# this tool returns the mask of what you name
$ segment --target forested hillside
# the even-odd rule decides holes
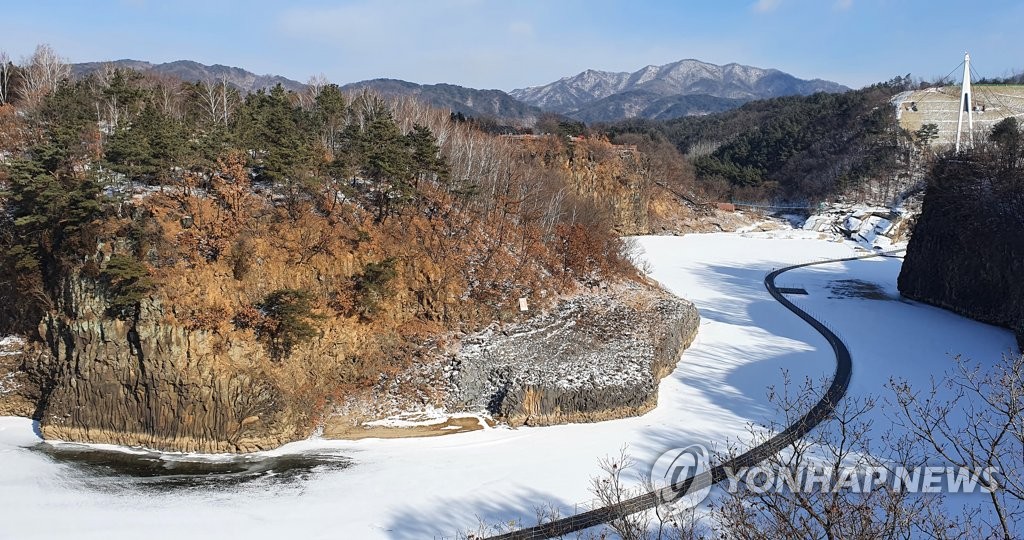
[[[842,93],[819,93],[809,96],[786,97],[750,102],[737,109],[723,113],[658,122],[637,120],[609,125],[606,129],[618,139],[624,134],[637,133],[666,138],[693,160],[699,181],[709,192],[736,199],[768,199],[775,198],[819,200],[844,195],[885,203],[898,196],[909,180],[907,176],[913,149],[912,137],[899,128],[889,102],[891,97],[909,85],[909,76],[859,90]]]
[[[450,109],[453,113],[471,117],[493,119],[500,122],[523,126],[530,125],[543,114],[539,108],[522,103],[501,90],[480,90],[449,84],[428,84],[424,85],[393,79],[375,79],[343,85],[342,89],[347,92],[354,92],[368,90],[388,98],[412,97],[428,105],[443,109]]]
[[[268,89],[278,84],[282,85],[285,89],[300,92],[305,89],[305,84],[277,75],[259,75],[237,67],[219,65],[207,65],[188,60],[180,60],[157,64],[138,60],[123,59],[104,62],[85,62],[71,65],[71,75],[80,78],[93,74],[102,77],[103,73],[121,69],[131,69],[157,77],[164,76],[187,82],[221,82],[245,92],[255,91],[259,89]],[[318,78],[314,78],[310,82],[316,85]]]
[[[305,432],[333,400],[366,392],[407,367],[441,336],[516,316],[520,296],[539,308],[581,285],[635,277],[615,230],[616,205],[607,195],[588,191],[595,183],[618,182],[617,152],[577,154],[574,159],[607,163],[608,175],[591,166],[586,187],[571,179],[568,170],[544,162],[518,140],[493,136],[412,100],[387,101],[370,93],[347,95],[334,85],[311,86],[301,95],[278,87],[243,95],[226,85],[215,87],[118,69],[73,80],[52,50],[44,48],[25,65],[4,65],[10,76],[0,114],[0,181],[4,210],[0,232],[0,332],[22,334],[39,342],[42,353],[31,367],[44,382],[38,415],[48,436],[192,450],[241,450],[273,446]]]

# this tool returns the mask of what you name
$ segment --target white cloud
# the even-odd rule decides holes
[[[751,8],[756,12],[761,13],[765,13],[773,11],[778,8],[781,3],[781,0],[757,0]]]
[[[836,0],[834,7],[836,10],[845,11],[850,9],[853,5],[853,0]]]

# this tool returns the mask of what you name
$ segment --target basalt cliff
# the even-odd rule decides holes
[[[999,159],[1006,153],[997,148],[988,148],[981,151],[939,160],[933,171],[924,198],[922,212],[913,231],[898,282],[901,293],[910,298],[939,306],[981,321],[1015,330],[1019,344],[1024,348],[1024,259],[1024,172],[1011,160]]]

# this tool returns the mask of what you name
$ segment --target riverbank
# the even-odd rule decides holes
[[[818,334],[772,299],[763,287],[763,278],[771,269],[818,258],[850,256],[858,252],[853,244],[818,240],[808,232],[784,231],[767,234],[722,234],[641,238],[653,277],[675,294],[693,300],[702,316],[700,333],[675,368],[659,385],[657,407],[642,416],[591,424],[485,429],[451,436],[408,439],[337,441],[313,439],[287,445],[271,454],[330,451],[352,459],[346,469],[315,471],[298,484],[259,484],[239,489],[170,490],[160,493],[90,488],[81,471],[17,447],[0,443],[0,504],[4,531],[21,540],[62,536],[84,539],[120,540],[144,535],[157,540],[186,537],[239,536],[255,539],[352,537],[414,539],[457,535],[480,524],[520,519],[532,523],[538,505],[552,504],[565,514],[590,499],[589,480],[599,472],[598,458],[617,454],[625,443],[640,475],[663,452],[697,443],[720,449],[727,443],[745,444],[749,424],[761,425],[771,418],[766,389],[783,384],[782,368],[794,381],[830,377],[835,365],[830,347]],[[891,375],[923,384],[949,367],[951,352],[983,361],[1014,345],[1012,333],[926,306],[900,301],[895,285],[900,260],[879,259],[809,268],[786,273],[778,285],[805,288],[809,294],[793,300],[835,329],[849,345],[855,364],[850,394],[880,393]],[[873,284],[879,294],[850,296],[837,287],[851,279]]]

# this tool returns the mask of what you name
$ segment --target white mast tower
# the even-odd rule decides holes
[[[971,88],[970,57],[968,53],[965,53],[964,68],[957,129],[956,136],[956,152],[960,152],[962,130],[965,112],[968,120],[968,144],[973,147],[973,104]]]

